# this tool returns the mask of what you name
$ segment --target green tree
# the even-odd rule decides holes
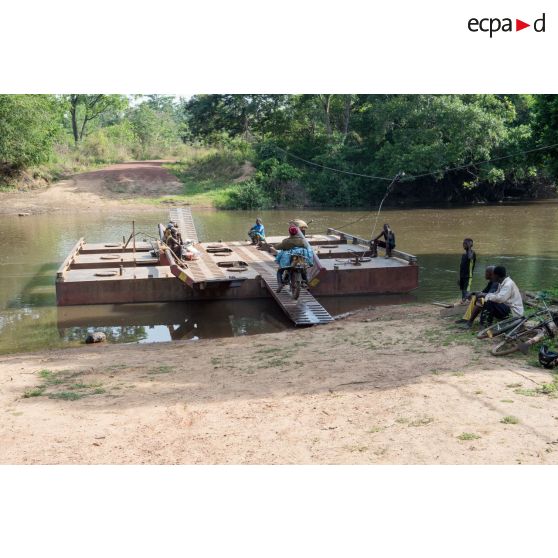
[[[535,122],[534,126],[536,134],[539,140],[539,146],[553,145],[558,144],[558,95],[537,95],[535,99],[533,110],[535,115]],[[553,148],[539,152],[533,155],[533,159],[544,164],[547,168],[549,173],[554,179],[558,179],[558,146]]]
[[[164,152],[179,141],[179,126],[173,118],[172,114],[166,111],[158,111],[151,107],[149,102],[145,102],[135,107],[129,111],[128,116],[132,129],[139,143],[142,156],[155,156]]]
[[[65,96],[68,103],[73,138],[76,145],[82,140],[87,133],[88,127],[91,122],[109,113],[113,113],[124,110],[128,105],[128,100],[126,96],[122,95],[113,95],[97,94],[93,95],[79,94],[71,94]]]
[[[61,120],[62,108],[56,98],[51,95],[0,95],[0,166],[4,167],[3,172],[8,173],[10,169],[18,170],[47,161],[51,155],[54,142],[60,137],[62,130]]]
[[[281,95],[234,95],[196,95],[184,104],[184,109],[190,129],[195,136],[203,138],[214,138],[222,134],[232,136],[242,136],[246,139],[250,139],[254,134],[260,134],[268,130],[277,133],[279,124],[282,120],[281,115],[285,99],[289,96]]]
[[[555,96],[511,95],[362,95],[313,94],[309,95],[198,95],[183,105],[193,137],[206,143],[227,144],[231,139],[249,141],[257,154],[255,164],[259,172],[257,185],[276,200],[282,187],[272,190],[282,182],[271,178],[268,167],[270,159],[298,168],[299,174],[288,181],[288,199],[296,189],[306,191],[316,203],[339,205],[375,205],[385,192],[386,182],[359,176],[367,175],[391,178],[402,169],[407,175],[395,189],[392,196],[403,201],[420,198],[436,201],[501,200],[508,196],[534,196],[549,185],[546,169],[558,177],[558,149],[533,154],[523,153],[538,144],[558,143],[558,103]],[[331,172],[331,167],[347,174]]]

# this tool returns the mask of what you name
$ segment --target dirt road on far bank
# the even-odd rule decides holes
[[[148,345],[85,346],[81,348],[0,357],[0,463],[480,463],[558,463],[558,400],[537,390],[552,378],[546,371],[528,365],[524,357],[501,359],[489,355],[488,345],[462,333],[450,332],[431,306],[394,306],[368,309],[349,318],[324,326],[269,335]]]
[[[143,161],[118,164],[89,172],[78,174],[56,183],[47,188],[20,192],[0,192],[0,214],[11,214],[26,213],[33,214],[59,212],[93,211],[98,210],[138,211],[144,208],[153,210],[153,205],[136,203],[133,199],[157,197],[181,193],[182,185],[175,176],[161,166],[167,161]]]

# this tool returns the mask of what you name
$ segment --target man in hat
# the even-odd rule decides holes
[[[271,253],[276,254],[276,261],[279,266],[277,273],[277,277],[278,287],[276,292],[281,292],[283,285],[284,272],[290,265],[292,255],[296,254],[304,257],[308,265],[313,265],[314,254],[308,247],[297,226],[291,225],[289,228],[289,237],[284,239],[281,243],[277,244],[270,249]],[[303,282],[307,282],[306,270],[302,270]]]
[[[300,219],[294,219],[289,222],[289,224],[298,228],[304,236],[306,236],[306,232],[308,228],[308,224],[304,221]]]

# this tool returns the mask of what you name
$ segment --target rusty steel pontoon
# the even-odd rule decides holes
[[[280,294],[276,293],[276,266],[273,256],[248,242],[236,241],[212,243],[199,242],[190,208],[173,208],[170,213],[171,220],[177,223],[183,238],[190,238],[199,252],[198,259],[185,262],[177,259],[161,241],[137,242],[135,236],[126,242],[91,244],[80,238],[58,270],[56,280],[57,304],[61,306],[76,305],[163,302],[190,300],[221,300],[273,298],[295,325],[310,325],[330,322],[332,318],[315,297],[344,295],[408,293],[418,287],[418,266],[416,257],[394,249],[392,258],[367,258],[370,251],[369,240],[330,228],[326,234],[307,235],[316,255],[316,264],[310,270],[309,277],[311,288],[302,293],[298,301],[293,301],[285,288]],[[283,237],[267,237],[270,243],[279,242]],[[159,224],[159,233],[162,240],[163,226]]]

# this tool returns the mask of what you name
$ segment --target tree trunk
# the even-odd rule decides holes
[[[352,101],[352,95],[345,95],[345,102],[343,118],[343,141],[345,141],[348,134],[351,111]]]
[[[70,109],[71,117],[72,129],[75,145],[77,145],[79,141],[79,136],[77,120],[77,95],[72,95],[70,101]]]
[[[332,95],[320,95],[320,100],[322,104],[322,107],[324,111],[324,117],[326,129],[328,136],[332,136],[332,128],[330,115],[330,111],[331,99]]]
[[[244,110],[241,117],[243,122],[243,132],[244,138],[247,142],[250,136],[250,123],[248,115],[246,110]]]
[[[85,133],[86,125],[88,121],[87,114],[86,114],[84,118],[79,136],[79,139],[82,140]]]

